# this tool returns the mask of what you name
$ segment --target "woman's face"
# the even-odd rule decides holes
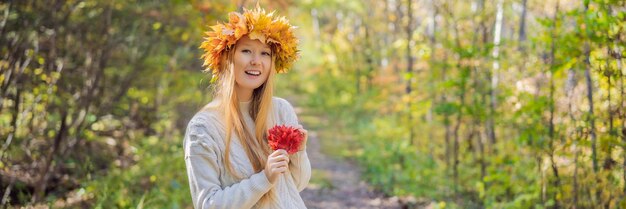
[[[243,90],[249,90],[251,91],[261,86],[267,79],[270,73],[270,67],[272,60],[271,50],[268,45],[262,43],[258,40],[252,40],[247,36],[242,36],[235,45],[234,62],[235,81],[238,89]]]

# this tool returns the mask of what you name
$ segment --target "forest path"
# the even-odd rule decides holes
[[[310,131],[307,149],[308,156],[311,162],[312,172],[312,176],[311,181],[305,190],[300,193],[307,207],[311,209],[350,208],[402,208],[398,198],[396,197],[387,198],[382,194],[373,191],[360,177],[360,168],[353,163],[328,156],[322,152],[320,140],[315,131]]]
[[[309,133],[309,137],[307,145],[307,152],[311,163],[312,171],[311,179],[308,186],[300,193],[307,207],[311,209],[332,209],[336,208],[347,209],[351,208],[366,209],[425,208],[432,208],[433,204],[425,203],[417,204],[414,200],[407,204],[407,200],[396,197],[387,197],[380,192],[373,190],[366,181],[361,180],[361,168],[352,160],[341,157],[340,154],[329,154],[338,150],[336,146],[342,147],[335,141],[326,141],[338,139],[327,137],[335,134],[324,134],[324,132],[334,131],[326,128],[329,127],[328,121],[319,115],[305,109],[298,107],[296,100],[290,99],[290,103],[294,105],[300,121]]]

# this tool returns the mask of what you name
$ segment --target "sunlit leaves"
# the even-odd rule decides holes
[[[595,119],[600,152],[599,158],[621,160],[617,155],[622,149],[619,127],[623,122],[623,117],[617,115],[624,109],[619,99],[624,97],[619,90],[624,74],[617,64],[619,58],[623,69],[624,40],[624,5],[620,1],[528,1],[527,33],[529,41],[518,42],[520,1],[505,1],[503,35],[498,60],[493,57],[493,19],[496,1],[461,2],[431,1],[417,3],[419,7],[429,9],[415,16],[422,20],[408,41],[401,20],[406,19],[406,1],[379,1],[381,6],[367,10],[370,15],[361,15],[360,11],[338,6],[318,7],[320,2],[335,4],[342,1],[308,1],[302,4],[316,9],[321,31],[325,31],[316,43],[321,55],[316,57],[324,68],[308,76],[307,89],[311,89],[311,105],[333,115],[340,111],[340,120],[356,133],[368,132],[350,122],[358,118],[377,118],[375,133],[360,136],[365,148],[360,158],[367,167],[367,178],[383,190],[397,195],[409,193],[435,195],[403,187],[403,180],[413,178],[412,185],[419,188],[422,179],[413,168],[421,165],[407,166],[401,174],[397,174],[398,158],[415,158],[412,154],[398,155],[395,147],[407,142],[420,144],[412,150],[417,153],[429,150],[443,169],[433,171],[442,177],[428,180],[451,180],[452,165],[446,164],[453,153],[445,151],[453,144],[451,134],[458,133],[461,185],[444,185],[439,190],[458,188],[472,199],[478,196],[481,207],[494,208],[573,207],[573,192],[579,196],[577,207],[590,207],[598,203],[584,195],[584,190],[594,190],[613,182],[610,192],[602,193],[601,201],[619,201],[606,195],[618,193],[624,182],[618,177],[605,178],[590,173],[590,120]],[[360,31],[360,20],[366,21],[372,38],[385,44],[376,47],[381,57],[372,74],[379,82],[372,86],[386,96],[371,96],[357,90],[364,73],[363,61],[359,57],[368,57]],[[595,115],[590,114],[584,70],[587,66],[585,57],[586,43],[590,52],[591,88]],[[488,144],[488,119],[494,120],[498,144]],[[415,72],[406,72],[407,59],[405,52],[407,45],[411,45]],[[360,110],[363,100],[381,104],[377,110],[369,112]],[[346,92],[355,94],[350,99],[353,105],[338,105]],[[608,173],[618,176],[622,174],[621,167],[614,165]],[[422,29],[435,26],[429,21],[434,15],[437,30],[433,33]],[[414,81],[411,93],[407,93],[404,83],[409,80]],[[556,178],[553,168],[559,172],[560,186],[554,186]],[[409,139],[411,129],[418,130],[415,139]],[[598,183],[592,183],[594,178],[611,179]],[[482,179],[481,162],[485,162],[486,170]],[[491,100],[496,101],[494,113],[490,109]],[[574,179],[578,181],[577,192],[572,185]],[[445,194],[429,197],[446,199]],[[522,50],[517,49],[518,45],[531,46]],[[609,130],[609,118],[612,118],[613,129]],[[390,150],[380,154],[380,146]],[[574,177],[572,170],[576,168],[579,176]],[[493,71],[496,61],[500,71]],[[497,91],[493,99],[490,90]],[[590,7],[585,13],[584,4]],[[559,11],[555,11],[558,2]]]

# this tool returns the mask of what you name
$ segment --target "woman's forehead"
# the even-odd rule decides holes
[[[258,40],[253,40],[248,37],[248,36],[244,36],[238,40],[236,44],[237,45],[242,45],[256,47],[271,49],[270,48],[267,44],[265,44]]]

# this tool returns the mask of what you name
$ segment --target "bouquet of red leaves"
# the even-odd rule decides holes
[[[295,128],[283,125],[277,125],[268,130],[268,141],[269,145],[272,150],[284,149],[290,154],[296,153],[300,148],[301,143],[304,139],[302,132]]]

